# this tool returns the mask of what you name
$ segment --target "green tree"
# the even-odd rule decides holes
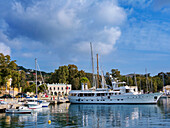
[[[117,69],[113,69],[111,70],[112,74],[112,78],[113,77],[117,78],[120,77],[120,71]]]
[[[17,68],[17,64],[16,63],[15,64],[16,60],[11,61],[11,59],[9,55],[6,55],[6,56],[1,53],[0,54],[0,65],[1,79],[1,85],[4,86],[5,86],[9,78],[11,78],[12,74],[12,71],[16,69]]]
[[[87,77],[82,77],[80,80],[80,84],[83,83],[83,84],[87,83],[89,89],[90,87],[91,89],[91,85],[90,82]]]
[[[72,86],[73,91],[74,90],[77,90],[81,88],[80,85],[79,78],[77,77],[78,78],[73,78],[71,82]]]

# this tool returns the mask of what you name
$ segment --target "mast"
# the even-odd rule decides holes
[[[141,91],[141,74],[140,76],[140,93]]]
[[[152,76],[151,79],[151,92],[153,92],[152,80]]]
[[[147,68],[145,69],[146,75],[146,82],[147,94],[148,92],[148,77],[147,72]]]
[[[95,80],[94,71],[94,67],[93,54],[92,43],[90,42],[91,51],[91,55],[92,65],[92,77],[93,75],[92,87],[94,87],[94,85],[96,90],[96,88]]]
[[[163,89],[165,84],[164,79],[164,73],[162,71],[162,75],[163,85]],[[164,89],[163,90],[164,92]]]
[[[137,85],[136,74],[134,72],[135,82],[136,87]]]
[[[97,58],[97,85],[99,89],[99,71],[98,58],[98,54],[96,54]]]
[[[37,94],[37,58],[35,58],[35,65],[36,77],[36,96]]]

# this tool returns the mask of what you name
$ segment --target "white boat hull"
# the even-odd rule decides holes
[[[42,108],[42,104],[38,104],[40,105],[28,105],[28,108],[31,109],[37,109]]]
[[[42,107],[48,107],[50,103],[51,102],[42,102],[41,105],[42,103]]]
[[[86,97],[70,96],[68,97],[70,102],[73,103],[90,104],[88,103],[93,104],[156,104],[162,94],[163,93],[149,93],[151,94],[146,94],[130,95],[123,95],[107,96],[96,96]]]

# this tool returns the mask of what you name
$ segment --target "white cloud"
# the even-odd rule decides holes
[[[105,27],[104,30],[100,31],[93,36],[95,36],[94,39],[96,39],[92,41],[94,49],[95,52],[101,54],[105,55],[110,53],[111,52],[115,50],[114,44],[115,46],[116,42],[119,38],[121,34],[121,32],[119,28],[112,28],[114,27],[109,28]],[[90,40],[87,42],[81,42],[75,45],[75,48],[80,51],[83,52],[89,52],[90,48],[89,49],[90,45],[89,42],[91,42]]]
[[[26,5],[23,1],[10,1],[10,5],[7,1],[8,5],[3,16],[0,17],[4,21],[4,25],[3,31],[0,27],[0,41],[4,42],[13,49],[16,49],[15,56],[21,56],[29,58],[33,56],[40,56],[49,59],[49,61],[54,60],[59,61],[63,61],[67,60],[67,62],[71,60],[72,56],[75,56],[73,61],[77,62],[79,59],[75,58],[79,55],[84,51],[86,52],[90,50],[89,42],[92,42],[94,46],[94,50],[100,54],[106,55],[110,53],[116,49],[115,45],[121,34],[121,30],[119,28],[120,25],[125,22],[126,18],[127,18],[125,10],[118,5],[117,0],[107,0],[103,1],[93,0],[82,0],[78,1],[72,0],[66,1],[68,0],[49,0],[51,1],[45,0],[41,1],[33,1]],[[76,47],[76,49],[73,48]]]
[[[99,15],[98,16],[97,20],[104,22],[106,24],[118,25],[125,21],[126,19],[126,14],[123,8],[119,7],[116,3],[108,2],[103,2],[98,5],[97,6],[97,12],[95,12]]]
[[[11,54],[11,50],[10,47],[6,46],[4,43],[0,42],[0,53],[3,53],[5,55],[10,55]]]
[[[32,53],[23,53],[22,55],[23,57],[27,57],[30,58],[28,57],[33,57]]]

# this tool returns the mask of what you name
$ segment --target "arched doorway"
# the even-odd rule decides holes
[[[57,92],[55,92],[54,95],[57,96]]]

